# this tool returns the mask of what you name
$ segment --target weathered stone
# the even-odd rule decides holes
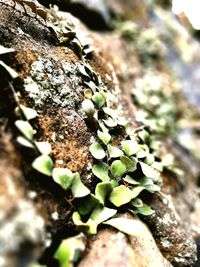
[[[80,267],[95,266],[103,267],[107,266],[112,267],[120,266],[127,267],[135,266],[140,267],[168,267],[172,266],[161,254],[148,228],[141,222],[140,223],[143,230],[144,228],[144,234],[141,236],[127,236],[122,233],[116,231],[112,229],[106,229],[100,230],[96,236],[91,238],[89,242],[89,250],[87,254],[81,261],[78,266]],[[138,220],[139,219],[134,218],[134,220]]]

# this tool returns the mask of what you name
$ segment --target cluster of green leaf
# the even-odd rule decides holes
[[[153,132],[157,134],[166,135],[173,133],[176,125],[177,109],[173,100],[173,95],[170,91],[166,92],[163,88],[162,81],[157,73],[157,72],[146,70],[145,76],[141,79],[136,80],[136,87],[133,91],[132,96],[134,102],[139,110],[136,115],[137,120],[142,122],[146,125],[148,125]]]
[[[151,138],[149,134],[145,129],[137,132],[131,131],[128,134],[128,125],[126,121],[118,117],[117,111],[109,107],[109,94],[103,90],[99,89],[98,80],[95,73],[87,66],[83,66],[79,71],[87,80],[84,85],[88,88],[84,91],[85,98],[82,103],[82,110],[85,112],[86,118],[94,122],[97,126],[97,141],[90,145],[90,152],[97,163],[93,164],[92,173],[101,181],[97,183],[95,190],[76,203],[77,210],[73,215],[73,220],[79,229],[89,234],[95,234],[97,231],[97,226],[116,214],[119,207],[126,205],[127,209],[135,213],[139,213],[145,215],[151,215],[154,211],[139,198],[140,193],[145,190],[151,193],[159,191],[160,189],[159,185],[161,181],[158,169],[160,166],[151,152],[155,150],[147,145]],[[116,133],[121,129],[125,138],[117,145],[112,144],[116,141]]]
[[[73,205],[75,208],[72,219],[78,231],[88,234],[96,234],[98,225],[104,223],[112,226],[128,234],[135,234],[138,230],[130,220],[114,217],[122,206],[135,214],[149,215],[155,212],[141,199],[142,191],[153,193],[160,191],[161,180],[159,172],[163,166],[158,162],[154,153],[157,149],[159,145],[156,141],[152,141],[149,132],[143,129],[130,130],[127,121],[120,117],[117,110],[111,108],[111,93],[100,88],[100,82],[98,77],[88,65],[81,65],[79,70],[84,79],[84,84],[85,88],[84,93],[85,97],[81,105],[85,118],[94,123],[96,131],[96,141],[90,145],[90,152],[94,159],[95,163],[92,168],[92,172],[97,181],[94,191],[89,190],[82,182],[79,172],[74,173],[67,168],[55,168],[53,161],[50,155],[51,151],[51,145],[47,142],[35,142],[34,137],[35,131],[29,122],[36,117],[37,113],[32,109],[20,105],[20,110],[24,118],[15,122],[16,126],[23,135],[16,138],[21,145],[37,150],[39,156],[35,158],[32,164],[33,168],[44,175],[52,177],[55,182],[61,186],[63,190],[70,190],[73,197]],[[54,256],[59,260],[61,266],[73,266],[72,261],[76,261],[77,257],[76,252],[76,246],[72,250],[70,239],[65,239],[59,246]],[[118,136],[122,136],[123,139],[118,140]],[[75,238],[72,243],[77,241],[75,237]],[[69,36],[66,32],[66,38]]]
[[[132,42],[133,42],[140,60],[142,64],[146,66],[150,66],[159,59],[163,59],[166,53],[166,51],[165,47],[161,41],[160,41],[158,32],[152,27],[147,28],[142,30],[141,29],[137,24],[132,21],[127,20],[129,21],[120,22],[116,22],[114,26],[119,35],[128,40]]]
[[[60,18],[59,21],[52,24],[48,27],[54,36],[58,41],[59,45],[68,46],[74,47],[73,48],[80,59],[84,56],[86,56],[90,54],[93,50],[88,40],[80,31],[76,31],[75,26],[75,25],[71,23],[67,23],[66,21],[60,21]]]
[[[140,213],[144,215],[152,214],[154,212],[139,197],[140,193],[145,190],[152,193],[159,191],[160,178],[158,168],[159,164],[152,153],[155,149],[155,142],[151,143],[152,149],[149,145],[150,135],[145,129],[135,132],[133,131],[129,133],[126,121],[118,118],[117,112],[109,107],[109,94],[98,88],[99,81],[95,73],[89,67],[85,66],[79,70],[81,74],[87,77],[85,94],[85,98],[82,104],[82,108],[88,118],[95,121],[98,126],[97,135],[97,141],[90,145],[90,151],[96,162],[92,169],[93,174],[102,182],[98,182],[93,193],[82,183],[79,172],[73,173],[67,168],[55,168],[52,160],[49,155],[51,152],[51,145],[47,142],[38,142],[34,141],[34,130],[29,122],[38,115],[35,110],[20,105],[21,112],[23,113],[25,120],[18,120],[14,123],[23,135],[17,138],[18,142],[25,146],[36,149],[40,155],[32,162],[32,167],[41,173],[48,176],[52,176],[53,180],[65,190],[70,189],[74,200],[74,204],[77,210],[73,215],[73,222],[80,230],[90,234],[95,234],[97,231],[97,226],[116,214],[119,207],[126,205],[128,209],[135,213]],[[112,145],[117,136],[111,134],[112,130],[118,131],[120,128],[124,133],[124,139],[117,145]]]

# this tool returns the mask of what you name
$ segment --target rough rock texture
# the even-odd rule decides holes
[[[1,246],[0,255],[0,266],[6,266],[10,267],[14,266],[21,265],[21,258],[24,257],[24,264],[28,263],[33,260],[37,259],[41,253],[41,249],[45,246],[47,239],[45,236],[45,225],[43,217],[38,212],[33,202],[35,195],[33,191],[28,191],[22,174],[19,168],[19,161],[15,152],[15,149],[11,141],[13,136],[7,131],[1,131],[0,140],[0,146],[1,150],[0,157],[1,164],[0,165],[0,219],[0,242]],[[0,128],[5,130],[5,125]]]
[[[101,267],[106,266],[121,266],[130,267],[128,266],[146,267],[144,266],[152,267],[156,266],[161,267],[168,267],[173,266],[165,260],[158,249],[154,240],[151,234],[146,226],[141,222],[139,222],[144,230],[144,235],[140,236],[132,236],[127,238],[123,233],[117,232],[113,230],[107,229],[100,230],[97,235],[89,240],[89,246],[87,255],[83,259],[78,266],[80,267],[91,266],[97,266],[97,265]],[[138,220],[135,217],[134,220]]]
[[[130,97],[137,78],[144,75],[145,70],[138,55],[138,47],[114,33],[100,35],[89,31],[79,22],[68,14],[63,15],[65,22],[69,24],[73,21],[77,28],[92,40],[95,51],[90,57],[81,59],[74,46],[57,46],[55,38],[44,23],[24,14],[21,7],[13,15],[11,6],[1,5],[0,22],[0,39],[1,45],[14,48],[16,52],[8,55],[1,55],[0,58],[17,71],[19,77],[14,83],[15,90],[20,94],[20,102],[36,109],[39,115],[32,123],[37,131],[36,139],[50,142],[53,148],[52,155],[56,166],[69,168],[73,171],[80,171],[83,182],[92,189],[95,182],[92,178],[91,173],[92,158],[89,152],[89,145],[95,138],[94,130],[86,121],[83,113],[80,108],[83,99],[84,83],[84,78],[80,73],[79,68],[84,64],[88,64],[101,80],[100,87],[113,94],[112,106],[117,107],[118,112],[131,121],[132,125],[136,125],[135,120],[135,111],[137,107],[133,105]],[[18,209],[16,214],[11,214],[13,224],[11,229],[13,234],[18,224],[18,213],[26,217],[27,207],[33,208],[31,215],[34,220],[38,213],[33,229],[38,239],[34,240],[27,229],[28,220],[24,220],[23,240],[15,240],[15,253],[19,251],[22,243],[26,241],[39,248],[41,243],[45,243],[43,230],[45,225],[46,233],[51,234],[55,243],[62,239],[75,233],[71,220],[72,209],[69,194],[60,189],[54,182],[32,170],[30,166],[31,161],[35,156],[17,144],[15,140],[17,132],[13,122],[16,118],[14,97],[9,89],[0,81],[1,93],[0,101],[1,125],[5,125],[1,130],[0,176],[1,174],[0,204],[5,211],[0,216],[3,227],[0,231],[0,242],[6,245],[5,240],[1,241],[1,233],[5,228],[4,224],[12,209]],[[131,237],[128,241],[124,234],[108,229],[101,230],[97,236],[88,241],[89,246],[88,253],[79,266],[141,266],[170,266],[167,259],[175,266],[193,266],[196,259],[196,248],[189,222],[181,223],[190,216],[182,212],[186,206],[189,214],[191,212],[187,198],[183,197],[188,188],[186,181],[192,177],[189,170],[182,183],[170,173],[163,175],[164,180],[163,191],[165,195],[161,194],[153,198],[150,202],[156,214],[142,219],[149,225],[159,249],[158,249],[148,229],[144,237]],[[162,64],[158,61],[155,65],[156,70],[164,73],[167,77],[168,73]],[[10,244],[5,253],[12,252],[13,248]],[[176,203],[182,203],[184,208],[179,209]],[[194,185],[192,185],[187,195],[191,195]],[[13,186],[17,180],[21,181],[17,185]],[[39,253],[30,257],[35,259]],[[90,262],[97,259],[99,263]],[[9,266],[7,262],[3,266]]]

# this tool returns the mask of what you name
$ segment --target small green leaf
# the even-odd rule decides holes
[[[81,198],[86,196],[91,193],[90,192],[90,191],[81,181],[79,173],[75,173],[74,176],[71,187],[71,190],[74,198]]]
[[[139,131],[138,134],[138,135],[142,141],[146,143],[149,139],[150,137],[149,133],[145,130],[141,130],[143,131]]]
[[[95,92],[93,96],[92,97],[93,102],[95,103],[98,108],[99,108],[103,107],[106,102],[106,98],[104,93],[102,92]]]
[[[33,168],[39,172],[48,176],[51,176],[52,173],[53,163],[52,159],[47,155],[42,155],[38,157],[33,161],[32,166]]]
[[[88,99],[84,99],[84,101],[82,103],[82,108],[85,113],[88,117],[92,117],[94,114],[95,110],[94,105],[92,101]]]
[[[140,149],[136,154],[136,157],[139,158],[144,158],[148,156],[149,154],[149,149],[147,145],[139,145]]]
[[[157,185],[154,184],[150,185],[146,185],[145,188],[146,190],[152,193],[160,191],[160,187]]]
[[[108,150],[108,153],[110,158],[115,158],[119,157],[123,155],[123,151],[118,148],[111,145],[109,145],[107,146]]]
[[[115,177],[119,177],[123,175],[125,172],[126,174],[127,169],[125,164],[120,160],[116,160],[112,162],[110,172],[111,170],[111,174]]]
[[[17,142],[21,145],[26,147],[34,149],[35,148],[32,143],[22,136],[18,136],[17,138]]]
[[[29,120],[36,118],[38,115],[36,111],[34,109],[26,107],[27,106],[21,105],[20,106],[20,107],[26,119]]]
[[[137,214],[141,214],[145,216],[151,215],[152,214],[156,212],[147,205],[148,204],[143,203],[143,206],[142,207],[138,207],[136,211],[134,212]]]
[[[123,177],[123,181],[124,181],[132,185],[136,185],[140,184],[140,182],[132,178],[131,176],[127,175],[126,175],[124,179]]]
[[[114,188],[112,192],[110,193],[109,197],[109,201],[117,207],[119,207],[131,201],[132,197],[132,193],[131,190],[123,185],[121,185],[119,186]]]
[[[114,186],[113,185],[111,182],[100,182],[102,183],[98,183],[95,189],[95,194],[96,198],[98,198],[100,202],[100,203],[104,205],[106,197],[113,189]]]
[[[142,162],[140,162],[140,164],[143,174],[148,177],[155,181],[157,181],[159,179],[160,175],[158,171],[157,171],[152,167]]]
[[[59,266],[62,267],[73,267],[74,265],[78,260],[81,254],[85,249],[85,239],[83,234],[81,235],[72,237],[62,240],[59,246],[55,252],[53,257],[59,261]]]
[[[108,133],[109,131],[108,127],[107,129],[104,123],[99,121],[99,126],[104,133]]]
[[[110,179],[108,175],[109,168],[107,164],[103,162],[101,163],[99,163],[93,166],[92,171],[94,175],[98,177],[98,178],[104,182],[109,181]]]
[[[128,157],[124,155],[122,155],[121,157],[120,155],[120,160],[125,164],[128,172],[133,172],[137,169],[137,165],[138,161],[136,158],[132,157],[131,159]]]
[[[138,144],[135,140],[125,140],[127,141],[122,141],[122,148],[125,153],[127,156],[131,156],[137,153],[140,149],[139,145]]]
[[[111,135],[107,132],[102,132],[98,130],[97,133],[100,140],[106,145],[110,142],[111,138]]]
[[[106,155],[104,150],[102,146],[97,142],[95,142],[95,143],[91,145],[89,149],[93,157],[97,159],[103,159]]]
[[[140,236],[144,235],[146,233],[146,229],[145,227],[140,221],[132,219],[124,218],[114,218],[109,220],[105,222],[104,223],[104,224],[109,225],[115,228],[124,233],[129,235]]]
[[[155,158],[153,154],[148,154],[145,159],[145,163],[149,165],[153,164],[155,160]]]
[[[74,177],[73,173],[67,168],[54,168],[52,172],[52,176],[54,181],[60,185],[64,190],[68,189],[71,185]]]
[[[19,130],[27,139],[31,140],[33,139],[34,131],[30,123],[26,121],[21,120],[17,120],[16,122],[15,120],[15,124],[16,126]]]
[[[142,191],[146,188],[142,186],[136,186],[138,187],[131,188],[132,196],[132,198],[136,198],[141,192]]]
[[[150,178],[146,177],[142,177],[140,180],[140,184],[145,187],[147,185],[153,185],[153,180]]]
[[[104,221],[113,216],[116,214],[117,210],[111,209],[104,207],[99,207],[95,208],[91,215],[91,216],[87,222],[90,228],[89,229],[87,232],[87,234],[93,235],[97,233],[97,226]]]
[[[41,142],[34,142],[37,148],[41,154],[43,154],[47,155],[51,153],[51,144],[48,142],[43,141]]]
[[[78,199],[76,200],[76,204],[78,212],[82,215],[86,215],[90,213],[94,208],[95,207],[100,204],[100,202],[98,198],[94,195],[92,194],[90,194],[84,197],[85,198]]]
[[[146,151],[141,149],[141,150],[136,153],[136,157],[139,159],[145,158],[148,154]]]
[[[90,217],[90,219],[94,221],[97,225],[110,218],[114,216],[117,212],[117,210],[108,208],[106,207],[99,207],[95,208]]]
[[[79,232],[84,232],[89,235],[94,234],[96,234],[97,230],[97,225],[94,221],[89,218],[87,222],[83,222],[79,213],[78,212],[74,212],[72,216],[73,223],[78,227]]]

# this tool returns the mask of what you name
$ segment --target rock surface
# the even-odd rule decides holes
[[[91,173],[92,158],[89,152],[89,146],[95,135],[93,129],[88,125],[80,108],[83,99],[84,83],[84,77],[80,74],[79,67],[85,64],[89,65],[101,80],[100,87],[113,93],[114,97],[113,104],[124,117],[128,118],[132,125],[136,125],[135,118],[135,112],[138,108],[133,104],[131,96],[136,86],[136,79],[143,78],[148,68],[143,65],[141,54],[140,45],[145,43],[132,42],[128,39],[124,38],[122,32],[98,34],[90,31],[77,20],[68,14],[63,15],[66,25],[75,24],[76,28],[92,40],[95,51],[89,57],[81,57],[74,46],[57,46],[55,37],[46,25],[40,20],[30,19],[31,14],[25,15],[20,5],[13,15],[12,8],[4,4],[0,16],[0,40],[2,46],[14,48],[16,52],[8,55],[0,55],[1,59],[18,72],[19,77],[14,84],[15,90],[20,93],[20,102],[37,110],[39,116],[33,123],[37,130],[37,140],[44,140],[50,142],[53,148],[52,153],[56,166],[69,168],[73,171],[79,171],[82,175],[82,180],[88,187],[93,188],[95,181],[92,180]],[[155,214],[149,217],[143,218],[153,234],[153,238],[147,228],[145,237],[133,237],[127,238],[124,234],[108,229],[101,230],[96,237],[89,239],[89,252],[78,266],[131,266],[171,266],[169,262],[175,266],[193,266],[196,259],[196,246],[192,237],[193,231],[189,226],[191,221],[181,223],[189,217],[182,210],[187,206],[187,212],[191,213],[190,207],[187,200],[183,196],[186,191],[189,196],[195,187],[195,183],[187,190],[187,180],[191,179],[192,175],[189,170],[184,181],[167,173],[163,176],[164,180],[163,191],[165,195],[161,194],[153,198],[150,202],[155,210]],[[14,95],[0,83],[2,97],[0,97],[1,124],[7,126],[1,129],[1,135],[9,136],[8,140],[1,136],[1,163],[0,167],[1,183],[0,205],[5,212],[0,214],[3,226],[0,232],[4,230],[6,218],[11,212],[12,222],[12,232],[15,232],[18,222],[18,213],[25,217],[27,207],[33,208],[31,215],[36,221],[33,231],[39,237],[34,241],[27,231],[28,221],[24,220],[24,235],[20,236],[23,240],[16,241],[16,255],[20,250],[21,243],[28,241],[37,246],[39,251],[31,257],[36,259],[43,249],[39,246],[45,243],[44,232],[44,226],[47,234],[51,234],[55,242],[73,234],[75,230],[71,220],[72,209],[69,195],[62,191],[52,180],[48,180],[31,169],[30,165],[33,155],[27,156],[27,150],[20,147],[16,142],[17,133],[13,123],[16,118]],[[163,87],[168,90],[173,80],[165,67],[158,58],[152,64],[154,72],[165,76]],[[11,244],[4,253],[13,252]],[[33,192],[34,199],[30,200],[28,192]],[[13,188],[13,181],[12,176],[15,181],[21,181]],[[18,209],[17,213],[12,215],[11,209]],[[182,209],[178,207],[176,203],[182,203]],[[148,49],[147,54],[151,56],[152,50]],[[109,1],[114,11],[116,7]],[[11,4],[8,0],[3,3]],[[158,246],[154,243],[154,237]],[[121,3],[117,0],[116,5]],[[150,45],[146,48],[155,47]],[[147,199],[151,199],[148,194]],[[135,5],[139,4],[136,0]]]
[[[111,229],[106,229],[100,230],[96,236],[90,239],[89,244],[89,250],[86,256],[82,260],[78,266],[81,267],[91,266],[92,267],[97,265],[101,267],[108,266],[114,267],[115,266],[120,266],[129,267],[133,266],[142,267],[152,267],[156,266],[161,267],[168,267],[172,266],[162,255],[158,249],[154,240],[148,228],[139,220],[140,227],[144,228],[144,234],[141,236],[130,236],[128,237],[122,233],[116,231]],[[139,219],[134,218],[135,221]],[[127,217],[126,215],[121,217]]]

